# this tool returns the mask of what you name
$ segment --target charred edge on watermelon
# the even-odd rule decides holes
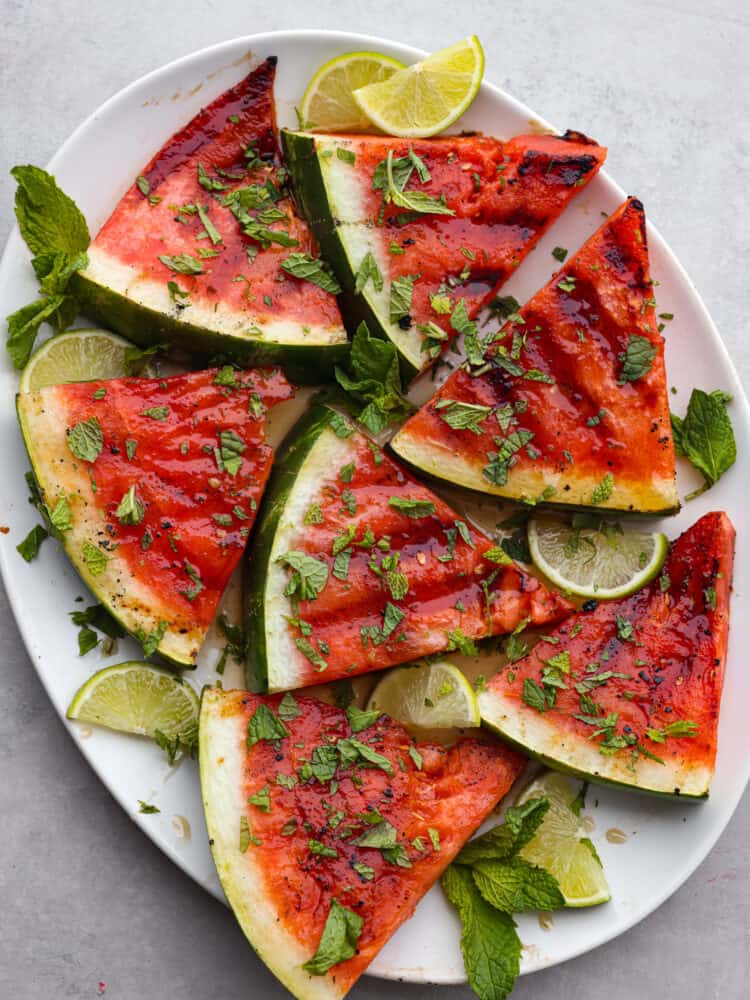
[[[488,303],[572,197],[597,174],[607,151],[580,133],[567,131],[564,136],[520,136],[505,142],[482,136],[406,141],[374,136],[325,136],[282,130],[281,139],[294,184],[295,197],[317,239],[324,257],[331,263],[344,290],[342,300],[344,317],[351,334],[363,320],[374,334],[391,339],[399,351],[403,377],[408,381],[431,364],[436,354],[424,350],[429,339],[417,326],[431,322],[442,329],[447,343],[455,334],[449,315],[433,312],[428,294],[447,287],[453,308],[462,297],[471,318]],[[369,176],[374,164],[390,150],[398,157],[415,150],[428,166],[446,173],[447,201],[455,216],[426,214],[413,217],[392,205],[385,210],[385,225],[376,224],[379,194],[369,190]],[[424,273],[439,257],[443,270],[414,284],[414,309],[397,323],[390,320],[391,276]],[[362,259],[371,253],[385,281],[381,291],[368,282],[360,294],[355,294],[355,281]],[[441,182],[427,180],[426,194],[439,198]],[[366,190],[361,178],[368,177]]]
[[[415,744],[399,724],[383,716],[361,732],[354,732],[344,712],[310,697],[259,697],[243,692],[206,688],[202,697],[199,738],[202,799],[211,850],[226,897],[250,945],[297,1000],[336,1000],[346,994],[397,928],[410,916],[418,902],[522,772],[526,758],[494,741],[464,739],[450,749],[426,743]],[[315,953],[333,900],[361,918],[355,953],[320,975],[311,975],[302,967]],[[283,723],[280,739],[263,738],[248,747],[249,724],[260,708],[266,721]],[[390,824],[395,845],[391,851],[353,843],[381,822]],[[339,739],[350,746],[355,740],[380,759],[347,765],[337,751]],[[317,768],[333,754],[333,783]]]
[[[539,644],[523,659],[505,666],[478,697],[483,724],[507,741],[551,767],[598,782],[665,797],[701,800],[708,797],[715,759],[720,705],[728,640],[730,595],[734,552],[734,530],[726,513],[711,513],[704,516],[673,543],[660,577],[628,599],[600,603],[592,612],[575,615],[552,632],[555,645]],[[586,696],[597,705],[596,719]]]
[[[335,297],[317,286],[285,273],[280,264],[293,252],[317,253],[305,223],[295,215],[290,197],[282,193],[280,202],[287,219],[267,222],[271,229],[282,227],[298,244],[266,247],[242,234],[240,222],[221,201],[232,190],[268,179],[282,186],[275,130],[273,93],[276,59],[271,57],[205,108],[163,146],[122,199],[88,250],[90,265],[71,284],[85,315],[146,347],[166,340],[203,360],[225,356],[247,366],[283,365],[297,383],[315,384],[328,378],[350,350]],[[176,272],[158,258],[189,255],[204,274]],[[196,209],[200,204],[216,230],[212,237]],[[252,147],[258,153],[255,161],[246,160],[244,152]],[[248,252],[258,255],[249,263]]]
[[[245,391],[223,388],[215,382],[216,370],[160,379],[122,379],[48,387],[16,396],[17,416],[34,478],[48,517],[64,497],[70,512],[70,528],[53,531],[85,584],[123,628],[153,652],[178,667],[192,669],[223,590],[244,549],[272,459],[272,449],[264,443],[263,413],[248,414],[248,403],[265,408],[291,396],[292,390],[280,372],[251,373]],[[212,450],[190,441],[199,402],[210,408],[210,435],[222,424],[247,443],[253,433],[252,447],[246,449],[239,468],[253,463],[252,471],[220,472]],[[103,446],[92,463],[76,457],[69,446],[68,430],[94,416],[99,420]],[[154,454],[143,445],[147,431],[139,435],[136,420],[149,425],[173,454],[166,479],[148,465]],[[180,534],[180,516],[206,520],[197,550]],[[176,383],[175,400],[180,396],[189,413],[182,434],[172,422],[170,390]],[[131,509],[138,513],[129,521],[116,510],[131,486],[135,487]],[[230,422],[219,418],[216,406],[237,407]],[[204,475],[207,483],[203,503],[192,499]],[[190,469],[187,483],[176,479],[180,462]],[[218,545],[213,563],[206,544],[207,536]],[[164,503],[171,497],[177,502],[177,514]],[[100,458],[109,463],[103,472]]]
[[[397,433],[389,444],[400,459],[419,472],[478,492],[563,509],[597,509],[632,515],[671,514],[679,510],[662,341],[657,329],[649,267],[645,215],[641,202],[629,198],[541,290],[519,310],[520,326],[511,318],[503,328],[506,355],[491,363],[492,345],[486,354],[487,364],[476,373],[463,365]],[[485,408],[477,431],[449,426],[447,407],[458,404]],[[636,379],[624,380],[621,373],[634,334],[636,344],[650,354]],[[505,441],[511,442],[513,431],[525,436],[495,476],[491,456],[499,458]],[[526,340],[515,361],[509,351],[519,332]],[[510,422],[501,428],[494,417],[506,410]],[[533,380],[511,366],[533,374]]]
[[[248,687],[278,691],[354,676],[455,648],[463,637],[468,642],[513,630],[524,617],[538,624],[561,620],[573,606],[508,560],[485,535],[466,523],[445,502],[418,482],[326,404],[316,403],[289,435],[275,463],[257,525],[253,555],[247,567]],[[298,609],[288,595],[289,568],[280,561],[291,550],[312,559],[312,572],[325,570],[325,578],[315,596],[299,599]]]

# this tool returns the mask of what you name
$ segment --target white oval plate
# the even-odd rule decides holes
[[[750,510],[743,486],[750,479],[750,414],[739,382],[712,321],[686,274],[653,227],[650,231],[651,261],[660,311],[676,314],[665,332],[669,383],[678,389],[672,405],[683,413],[691,387],[726,389],[735,396],[731,411],[738,442],[738,463],[711,492],[686,505],[680,515],[663,524],[671,538],[709,509],[724,508],[731,514],[738,536],[732,631],[721,721],[718,759],[711,800],[703,804],[663,801],[592,786],[587,810],[595,825],[592,835],[611,884],[613,901],[596,909],[555,913],[553,929],[543,930],[533,916],[519,919],[520,936],[525,944],[522,972],[528,972],[572,958],[618,935],[655,909],[686,880],[717,840],[733,812],[748,779],[747,720],[750,713],[750,674],[738,653],[750,646],[750,618],[743,617],[742,601],[750,570],[743,558],[750,532]],[[248,36],[187,56],[137,81],[106,102],[66,142],[49,164],[63,189],[77,200],[94,234],[152,153],[196,112],[269,54],[279,56],[276,95],[279,124],[295,125],[295,107],[311,74],[326,60],[351,50],[376,49],[409,63],[423,53],[382,39],[336,32],[300,31]],[[63,554],[49,540],[32,566],[24,563],[14,548],[37,520],[28,504],[23,475],[28,463],[16,424],[14,401],[18,377],[1,351],[0,434],[6,472],[0,479],[3,518],[12,529],[2,540],[1,566],[11,604],[30,656],[61,717],[75,690],[95,669],[140,653],[131,640],[121,641],[119,650],[107,659],[98,652],[79,659],[68,612],[82,606],[73,599],[88,595]],[[205,837],[196,766],[190,760],[170,770],[162,753],[149,743],[102,730],[93,732],[67,722],[73,739],[120,804],[161,849],[213,895],[223,899]],[[435,887],[368,970],[375,975],[418,982],[457,983],[465,979],[459,947],[458,922]],[[602,172],[566,212],[503,290],[524,302],[557,268],[549,252],[556,244],[574,250],[623,199],[624,193]],[[487,83],[458,127],[506,137],[546,125],[527,108]],[[12,233],[0,265],[0,316],[6,315],[37,296],[28,255],[17,230]],[[197,686],[213,680],[220,642],[213,636],[207,643],[193,681]],[[679,482],[681,496],[698,484],[696,475],[680,461]],[[294,418],[294,406],[274,418],[273,438]],[[628,835],[625,844],[611,844],[604,834],[613,827]],[[139,798],[159,805],[160,814],[139,815]],[[225,674],[225,686],[242,683],[239,670]],[[490,528],[496,520],[496,505],[484,504]],[[586,131],[588,122],[576,120],[562,124]]]

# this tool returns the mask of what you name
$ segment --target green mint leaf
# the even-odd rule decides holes
[[[659,729],[649,728],[646,729],[646,734],[651,741],[659,743],[664,743],[669,737],[682,738],[694,738],[698,732],[698,725],[692,721],[686,720],[676,720]]]
[[[197,205],[198,215],[213,246],[222,242],[222,237],[207,215],[207,208],[198,203]]]
[[[355,705],[351,704],[347,706],[346,711],[352,733],[357,733],[372,726],[380,717],[382,713],[378,710],[365,711],[360,709]]]
[[[356,275],[354,292],[358,295],[362,293],[368,281],[372,281],[374,289],[378,292],[382,291],[384,284],[384,280],[376,261],[372,253],[368,251],[363,258],[360,264]]]
[[[336,279],[325,263],[319,259],[311,257],[308,253],[297,252],[289,255],[281,264],[281,268],[287,273],[295,277],[312,283],[335,296],[341,293],[341,287]]]
[[[302,711],[291,693],[286,692],[279,703],[277,710],[278,716],[285,721],[290,721],[300,716]]]
[[[439,412],[439,416],[453,429],[468,430],[479,436],[483,433],[482,424],[492,411],[492,407],[481,405],[464,403],[449,399],[441,399],[435,405],[435,409]]]
[[[138,800],[139,808],[139,813],[144,814],[156,814],[160,813],[160,809],[154,805],[146,802],[142,800]]]
[[[387,602],[384,611],[384,619],[382,629],[382,634],[383,640],[387,638],[394,632],[405,616],[403,611],[390,602]]]
[[[60,189],[52,176],[42,169],[29,165],[15,167],[10,171],[18,185],[15,198],[15,211],[22,237],[34,255],[58,251],[73,255],[86,250],[91,240],[85,219],[71,198]]]
[[[403,275],[393,279],[391,286],[389,316],[391,324],[399,324],[399,321],[408,319],[410,325],[411,319],[411,310],[414,284],[419,278],[415,275]]]
[[[317,949],[313,957],[304,963],[303,968],[312,975],[322,976],[333,966],[352,957],[356,952],[357,944],[363,928],[363,918],[333,899]]]
[[[199,275],[204,273],[203,263],[185,252],[178,255],[159,255],[158,259],[173,272],[188,275]]]
[[[389,506],[394,509],[410,518],[417,519],[433,515],[435,512],[435,506],[433,502],[421,499],[415,499],[393,496],[389,497]]]
[[[479,340],[477,325],[468,318],[465,298],[460,298],[456,304],[450,319],[450,325],[458,335],[463,335],[464,341],[464,348],[469,366],[478,366],[484,363],[484,349]]]
[[[25,366],[31,354],[40,325],[44,322],[53,322],[55,316],[65,302],[66,296],[58,295],[51,298],[43,298],[21,308],[7,317],[8,331],[7,350],[15,367],[19,370]]]
[[[366,744],[352,737],[338,740],[337,748],[341,758],[342,767],[350,767],[354,764],[363,761],[381,769],[389,775],[393,775],[393,767],[389,759]]]
[[[533,432],[521,429],[508,435],[502,442],[498,452],[488,452],[489,463],[483,469],[483,475],[490,482],[499,486],[506,485],[511,461],[514,455],[529,443],[534,436]]]
[[[319,671],[323,671],[327,669],[328,663],[315,646],[307,638],[303,637],[296,637],[294,641],[297,648],[313,665]]]
[[[733,429],[726,408],[726,394],[718,392],[707,393],[699,389],[693,389],[684,420],[678,423],[678,433],[675,437],[676,448],[679,442],[679,453],[685,455],[689,460],[704,476],[705,484],[702,490],[690,495],[689,499],[713,485],[736,461],[736,444]],[[673,417],[673,428],[679,418]]]
[[[237,435],[233,430],[224,430],[219,433],[221,467],[232,477],[236,476],[242,464],[242,455],[246,449],[246,445],[242,438]]]
[[[147,408],[141,411],[141,415],[148,417],[157,421],[164,421],[168,418],[170,411],[169,406],[163,405],[165,406],[158,406]]]
[[[462,925],[461,948],[469,984],[480,1000],[504,1000],[511,993],[520,969],[521,943],[516,932],[514,922],[510,916],[497,910],[483,899],[469,870],[452,864],[442,875],[441,884],[448,899],[458,910]]]
[[[565,900],[555,877],[543,869],[535,866],[518,856],[507,861],[481,860],[472,866],[471,871],[476,885],[484,899],[498,910],[510,914],[534,910],[552,910],[564,906]]]
[[[277,559],[280,564],[293,569],[284,592],[288,596],[294,596],[301,600],[314,600],[326,585],[328,578],[328,568],[327,564],[300,551],[291,550]]]
[[[61,495],[56,504],[49,512],[49,519],[52,526],[60,532],[64,532],[72,529],[73,524],[72,519],[72,513],[67,499],[65,495]]]
[[[417,190],[404,191],[405,186],[411,176],[411,168],[407,175],[402,165],[403,158],[399,158],[395,161],[398,165],[394,171],[393,151],[389,150],[386,161],[386,173],[387,185],[384,190],[384,200],[392,203],[407,210],[421,214],[430,214],[455,215],[454,210],[448,208],[442,195],[438,198]],[[429,179],[429,172],[421,159],[415,155],[406,159],[412,169],[416,166],[420,178]]]
[[[144,504],[135,496],[135,485],[133,484],[123,496],[116,510],[115,514],[121,524],[128,525],[139,525],[143,519],[145,512]]]
[[[141,628],[136,629],[135,635],[142,647],[144,657],[149,657],[155,653],[166,631],[168,624],[165,620],[158,623],[157,628],[151,631],[147,631]]]
[[[341,146],[336,148],[336,155],[338,159],[350,165],[354,165],[356,161],[356,156],[354,152]]]
[[[481,860],[493,860],[506,861],[514,857],[532,838],[541,824],[549,808],[549,802],[545,797],[531,799],[519,807],[511,807],[507,811],[503,822],[465,845],[456,857],[455,862],[459,864],[472,865]]]
[[[591,501],[592,504],[599,504],[605,502],[612,494],[614,487],[614,478],[612,472],[607,472],[599,483],[595,488],[592,494]]]
[[[95,462],[103,447],[103,436],[100,424],[96,416],[84,421],[81,421],[68,430],[66,435],[68,447],[75,457],[91,463]]]
[[[658,349],[646,336],[630,334],[626,350],[618,356],[622,366],[618,381],[620,385],[640,379],[650,371]]]
[[[38,555],[42,542],[49,536],[47,531],[42,525],[36,525],[16,547],[18,552],[26,562],[30,562]]]
[[[555,246],[551,252],[552,256],[557,260],[562,263],[566,258],[568,254],[568,250],[565,248],[559,246]]]
[[[261,703],[248,721],[247,738],[247,749],[252,748],[258,741],[267,740],[271,741],[283,739],[289,735],[289,731],[286,726],[265,704]]]
[[[248,797],[248,804],[254,805],[262,812],[267,813],[271,813],[270,788],[267,783],[255,793]]]
[[[89,541],[85,541],[82,547],[82,556],[85,564],[92,576],[100,576],[105,570],[108,562],[108,558],[100,548]]]
[[[380,433],[388,424],[412,414],[413,406],[403,397],[398,354],[393,343],[370,335],[366,323],[360,323],[353,338],[347,371],[338,366],[335,370],[336,381],[352,400],[355,409],[359,410],[357,419],[374,434]]]
[[[122,627],[101,604],[94,604],[82,610],[76,610],[69,613],[73,624],[77,626],[91,626],[113,639],[124,637],[126,633]]]
[[[313,855],[332,858],[338,858],[338,851],[334,848],[326,845],[320,841],[312,838],[308,840],[308,848]]]
[[[479,649],[475,641],[470,637],[465,635],[459,627],[446,633],[447,644],[445,650],[449,652],[457,650],[465,655],[473,656],[478,655]]]

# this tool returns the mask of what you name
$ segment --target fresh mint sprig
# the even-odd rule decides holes
[[[88,265],[87,249],[91,240],[85,219],[71,198],[58,187],[53,177],[45,171],[32,165],[15,166],[10,172],[18,183],[15,199],[15,213],[22,236],[33,255],[32,263],[39,285],[40,297],[7,317],[8,329],[7,349],[15,368],[23,368],[30,357],[40,326],[46,322],[58,333],[70,326],[78,311],[77,301],[69,290],[69,282],[73,275]]]
[[[693,388],[684,419],[671,413],[672,429],[676,453],[688,458],[691,464],[703,474],[704,485],[687,496],[688,501],[701,494],[714,485],[736,460],[736,444],[731,421],[727,412],[727,406],[732,397],[720,389],[709,392]]]
[[[551,910],[564,906],[564,897],[554,876],[517,855],[534,836],[549,809],[548,799],[542,797],[529,800],[521,806],[508,809],[504,822],[464,846],[451,866],[443,873],[441,884],[449,900],[457,909],[462,923],[461,946],[469,984],[481,1000],[504,1000],[512,990],[520,970],[521,944],[512,914],[529,910]]]

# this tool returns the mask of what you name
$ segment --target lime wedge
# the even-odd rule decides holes
[[[534,564],[556,586],[570,593],[589,598],[612,599],[625,597],[640,589],[658,574],[667,555],[668,541],[663,533],[624,529],[615,523],[594,522],[592,527],[580,526],[549,517],[537,517],[528,522],[528,542]]]
[[[119,731],[154,738],[158,731],[171,740],[177,738],[188,744],[195,740],[198,728],[199,700],[193,688],[173,673],[144,662],[129,661],[99,670],[78,690],[67,711],[67,718],[95,724]]]
[[[132,373],[132,368],[128,365],[126,352],[134,346],[120,336],[101,329],[77,329],[50,338],[36,350],[23,370],[19,388],[21,393],[30,392],[48,385],[124,377]]]
[[[479,89],[484,71],[484,54],[477,36],[471,36],[395,73],[383,82],[369,84],[354,91],[354,99],[365,116],[382,131],[399,137],[424,137],[434,135],[444,130],[456,121],[472,103]]]
[[[474,727],[480,724],[479,708],[475,694],[470,683],[458,668],[448,662],[440,661],[428,665],[401,667],[391,671],[379,682],[371,695],[367,705],[368,710],[377,709],[407,726],[422,729],[438,729]]]
[[[307,85],[299,110],[302,127],[315,131],[340,132],[364,132],[372,130],[371,122],[358,106],[353,97],[353,91],[371,84],[382,82],[404,67],[402,63],[387,56],[374,52],[363,51],[344,54],[331,60],[320,67]]]
[[[577,815],[571,807],[577,795],[577,788],[569,778],[553,772],[545,772],[528,786],[518,798],[517,805],[545,795],[551,805],[541,825],[534,836],[519,853],[528,861],[547,870],[558,880],[567,907],[587,907],[606,902],[611,898],[610,890],[596,851]]]

